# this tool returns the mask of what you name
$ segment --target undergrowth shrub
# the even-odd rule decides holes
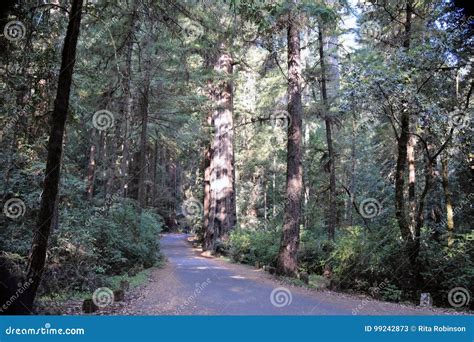
[[[136,202],[129,199],[123,199],[107,208],[99,207],[88,211],[88,215],[84,215],[84,210],[80,208],[67,210],[67,213],[63,212],[60,219],[61,229],[54,234],[51,245],[48,266],[45,273],[43,284],[44,293],[62,292],[65,287],[70,291],[85,291],[95,288],[104,284],[109,276],[123,274],[135,268],[140,269],[152,267],[159,258],[159,234],[162,224],[162,218],[148,210],[143,209],[140,217]]]
[[[106,273],[113,274],[119,274],[129,269],[135,265],[142,265],[146,268],[153,266],[157,259],[158,253],[158,234],[162,225],[161,219],[150,211],[143,209],[140,217],[135,202],[129,202],[122,205],[116,205],[111,208],[108,216],[104,216],[94,222],[94,224],[97,234],[94,244],[99,256],[102,260],[101,264],[104,268]]]
[[[231,232],[227,250],[232,260],[243,263],[250,264],[254,264],[257,262],[268,265],[271,265],[275,263],[279,247],[280,232],[276,230],[275,231],[265,230],[253,230],[237,229]]]
[[[46,264],[40,289],[40,295],[47,295],[89,291],[106,284],[110,276],[124,274],[132,270],[139,270],[153,266],[160,256],[159,251],[159,233],[163,224],[162,218],[151,210],[143,209],[140,216],[136,200],[117,198],[104,205],[104,200],[84,201],[80,181],[67,179],[60,194],[59,223],[53,227],[51,232]],[[26,269],[27,258],[32,239],[32,227],[35,227],[36,213],[33,209],[37,206],[38,196],[23,197],[27,209],[21,219],[10,219],[1,214],[0,220],[4,229],[0,230],[0,249],[3,257],[7,258],[22,277]]]
[[[448,247],[445,239],[440,241],[432,240],[431,243],[422,245],[420,256],[420,261],[423,266],[422,273],[424,281],[423,292],[428,292],[432,294],[434,302],[443,304],[449,306],[448,295],[450,291],[456,288],[463,288],[470,292],[470,309],[474,309],[474,300],[471,299],[474,294],[474,243],[465,236],[459,235],[452,246]]]
[[[405,256],[405,247],[399,237],[399,233],[397,229],[394,225],[388,225],[381,229],[372,229],[370,232],[367,228],[358,226],[350,227],[340,231],[336,241],[334,250],[326,261],[332,267],[334,279],[338,286],[343,289],[354,289],[358,291],[369,292],[370,288],[383,282],[398,287],[403,286],[403,280],[406,275],[410,265]]]
[[[300,243],[300,247],[298,253],[299,270],[312,274],[322,274],[324,269],[325,264],[334,248],[334,243],[328,240],[322,239],[317,233],[310,230],[304,230],[301,232]]]

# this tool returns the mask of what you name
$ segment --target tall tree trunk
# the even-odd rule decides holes
[[[133,106],[133,101],[131,89],[132,60],[133,50],[133,36],[136,28],[135,28],[137,17],[136,13],[138,1],[133,1],[130,17],[130,24],[127,39],[125,44],[126,48],[125,53],[125,67],[123,73],[123,82],[122,86],[124,99],[122,105],[123,120],[121,136],[122,136],[122,157],[120,165],[121,182],[121,192],[123,197],[127,197],[129,157],[130,151],[129,145],[130,123]]]
[[[398,138],[397,147],[398,152],[395,177],[395,214],[401,233],[403,240],[408,243],[412,242],[412,237],[406,215],[405,200],[404,188],[405,186],[405,171],[407,160],[407,148],[409,137],[409,113],[405,108],[401,113],[400,126],[400,134]]]
[[[429,144],[428,147],[427,155],[425,158],[425,182],[424,187],[420,195],[418,200],[418,204],[416,209],[415,226],[414,234],[416,247],[415,250],[419,252],[420,243],[421,229],[423,225],[424,221],[424,215],[425,201],[426,197],[433,186],[435,174],[433,165],[434,161],[430,156],[430,151],[431,147]]]
[[[318,34],[321,71],[321,90],[325,116],[326,138],[327,142],[328,154],[329,159],[328,164],[330,182],[329,190],[328,227],[327,231],[329,240],[334,240],[337,219],[336,192],[335,156],[333,143],[332,130],[332,119],[330,115],[330,100],[332,100],[336,94],[336,81],[338,84],[338,73],[334,72],[334,69],[337,68],[337,64],[333,65],[335,57],[329,58],[329,50],[327,55],[324,50],[324,46],[327,46],[333,49],[338,45],[333,43],[333,38],[326,38],[324,34],[322,25],[320,25]],[[333,63],[325,63],[330,60]],[[330,82],[330,87],[327,86]],[[328,87],[330,90],[328,93]]]
[[[144,83],[144,89],[142,90],[140,107],[142,116],[142,125],[140,139],[139,171],[138,180],[138,193],[137,197],[140,207],[142,208],[146,206],[146,195],[145,180],[147,172],[146,163],[147,148],[148,130],[147,131],[148,123],[148,110],[149,98],[148,100],[150,83],[148,71]]]
[[[264,186],[264,227],[266,231],[268,227],[268,205],[267,200],[268,202],[267,194],[268,190],[267,177],[267,172],[266,169],[263,176]]]
[[[215,251],[215,244],[218,238],[226,239],[230,231],[235,227],[236,219],[235,182],[234,157],[233,97],[233,85],[230,79],[229,79],[233,72],[232,57],[229,51],[226,43],[220,43],[220,52],[214,63],[214,70],[221,76],[217,84],[213,86],[214,92],[215,106],[212,117],[212,123],[214,127],[214,139],[212,143],[212,149],[210,171],[210,192],[211,194],[209,216],[208,232],[205,236],[204,245],[204,249]]]
[[[411,265],[410,269],[412,282],[411,286],[414,292],[418,290],[423,281],[419,264],[418,263],[418,257],[421,245],[416,230],[416,224],[417,218],[415,196],[415,145],[416,141],[411,132],[411,117],[409,107],[402,109],[400,117],[400,133],[397,142],[398,153],[395,177],[395,213],[401,234],[402,238],[406,244],[406,253]],[[406,52],[410,51],[412,18],[413,10],[411,0],[407,0],[405,11],[405,33],[403,43],[403,47]],[[405,203],[405,171],[407,167],[407,162],[409,163],[408,167],[409,175],[409,210],[407,215]],[[418,207],[421,208],[421,216],[423,213],[424,200],[423,205]]]
[[[349,225],[353,227],[353,215],[352,204],[355,203],[356,179],[356,164],[357,160],[356,149],[356,119],[354,114],[352,122],[351,142],[351,160],[350,181],[349,188],[350,192],[349,199]]]
[[[27,279],[31,281],[31,286],[24,292],[23,303],[25,306],[31,309],[40,283],[45,264],[47,248],[58,190],[60,178],[60,173],[63,139],[68,111],[70,91],[76,55],[76,49],[80,28],[83,0],[73,0],[69,16],[69,22],[62,52],[62,56],[61,67],[59,75],[57,92],[52,115],[50,136],[48,144],[48,150],[43,188],[36,229],[34,233],[32,245],[29,257],[27,272]]]
[[[206,244],[209,245],[212,239],[212,232],[209,231],[209,225],[210,203],[211,199],[210,186],[210,176],[211,154],[211,147],[207,146],[204,152],[203,167],[203,173],[204,187],[203,189],[204,193],[203,200],[203,220],[202,235],[203,241],[206,241]]]
[[[152,175],[152,183],[153,181],[152,189],[151,202],[153,206],[157,206],[157,193],[158,189],[157,178],[157,170],[159,150],[158,144],[158,140],[157,138],[154,142],[153,156]]]
[[[403,240],[407,243],[409,256],[411,256],[412,251],[413,239],[408,220],[407,221],[405,202],[405,172],[407,161],[407,157],[408,153],[407,149],[410,136],[410,115],[408,109],[404,108],[401,113],[400,120],[400,133],[397,142],[397,160],[395,176],[395,214]],[[405,51],[408,51],[410,47],[411,23],[412,10],[410,1],[407,1],[406,8],[405,35],[403,45]]]
[[[416,171],[415,159],[416,139],[415,135],[411,134],[408,141],[407,148],[408,172],[408,178],[409,182],[408,187],[409,211],[408,209],[409,229],[413,237],[415,235],[416,217],[416,195],[415,191]]]
[[[299,31],[294,13],[290,12],[288,19],[288,27],[287,31],[288,47],[288,110],[290,117],[290,124],[288,128],[287,159],[286,201],[285,206],[284,221],[276,271],[279,275],[295,276],[297,272],[297,254],[299,245],[299,241],[301,210],[301,200],[303,184],[302,153],[302,76],[300,56],[300,42]]]
[[[441,169],[442,183],[444,192],[446,211],[446,219],[448,235],[448,247],[452,246],[454,242],[454,216],[452,198],[449,181],[449,169],[448,154],[444,152],[441,157],[441,163],[442,171]]]

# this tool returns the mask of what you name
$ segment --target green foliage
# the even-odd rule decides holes
[[[228,252],[232,260],[235,261],[253,265],[257,262],[267,265],[271,265],[275,262],[278,252],[279,244],[275,241],[279,241],[280,231],[252,230],[236,229],[231,233],[228,245]]]
[[[125,274],[117,276],[112,276],[107,279],[108,284],[110,288],[115,289],[116,289],[120,288],[122,280],[123,281],[127,281],[129,284],[131,288],[137,287],[146,283],[151,273],[151,269],[145,269],[145,270],[138,272],[135,276],[131,275]]]
[[[101,216],[93,220],[92,224],[95,237],[94,240],[94,248],[100,260],[99,264],[107,274],[120,274],[136,265],[142,265],[146,268],[153,266],[157,259],[159,231],[162,224],[161,219],[155,214],[147,210],[142,210],[141,216],[135,203],[131,201],[125,201],[125,203],[112,206],[106,216]]]
[[[405,249],[398,238],[398,227],[392,224],[380,229],[369,232],[366,228],[356,226],[345,229],[340,235],[336,242],[335,248],[327,262],[332,266],[335,278],[341,288],[349,288],[362,280],[369,284],[382,281],[385,279],[392,279],[398,275],[402,274],[408,267],[407,262],[403,267]]]
[[[472,289],[472,284],[474,284],[474,244],[465,237],[459,237],[451,248],[446,247],[446,242],[444,239],[440,241],[432,241],[424,246],[420,256],[420,262],[424,265],[422,274],[425,286],[423,291],[432,293],[434,303],[441,303],[448,306],[447,298],[448,299],[447,293],[452,289],[456,287],[463,287],[467,289]],[[471,310],[474,305],[471,299]]]
[[[321,234],[315,232],[311,230],[303,230],[301,233],[300,248],[298,252],[299,270],[311,273],[322,274],[325,265],[325,261],[329,259],[330,255],[334,248],[334,243],[328,240],[321,239]]]
[[[388,285],[381,289],[380,291],[381,297],[383,300],[395,302],[399,302],[402,298],[402,290],[400,290],[397,286],[392,284],[388,284]]]
[[[89,290],[106,283],[109,276],[125,274],[131,270],[139,270],[153,266],[159,258],[158,235],[162,225],[162,221],[160,217],[148,210],[143,210],[141,217],[137,212],[136,204],[131,200],[126,200],[113,204],[110,208],[97,211],[85,208],[75,208],[64,211],[60,219],[62,223],[59,231],[53,237],[51,242],[49,262],[45,272],[43,284],[43,293],[80,292]]]

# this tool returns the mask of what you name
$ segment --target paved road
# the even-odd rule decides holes
[[[164,234],[161,240],[161,248],[168,260],[167,266],[154,272],[151,277],[151,282],[132,306],[136,314],[185,315],[354,315],[399,315],[406,314],[415,315],[444,314],[440,311],[421,309],[413,306],[382,302],[328,291],[314,291],[282,284],[277,279],[262,271],[247,266],[234,264],[218,259],[202,257],[197,250],[193,249],[184,234]]]

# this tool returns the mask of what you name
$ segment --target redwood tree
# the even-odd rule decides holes
[[[204,214],[207,225],[204,230],[204,237],[203,246],[204,250],[216,250],[216,240],[220,238],[226,238],[229,232],[235,227],[236,221],[235,180],[233,107],[233,85],[230,79],[233,72],[233,60],[226,40],[218,44],[218,52],[213,58],[213,67],[219,79],[211,85],[211,98],[214,103],[211,122],[214,129],[214,138],[211,151],[205,152],[210,154],[210,164],[208,165],[210,198],[205,198],[205,207],[209,206],[209,212]]]
[[[302,77],[300,51],[300,40],[297,19],[291,10],[288,16],[287,38],[288,42],[288,111],[290,118],[290,123],[288,129],[287,154],[287,169],[286,192],[287,199],[285,205],[284,222],[279,252],[277,262],[277,273],[281,275],[295,276],[297,271],[297,255],[299,244],[299,238],[301,210],[301,200],[303,184],[302,153],[302,115],[303,111],[302,102]]]

